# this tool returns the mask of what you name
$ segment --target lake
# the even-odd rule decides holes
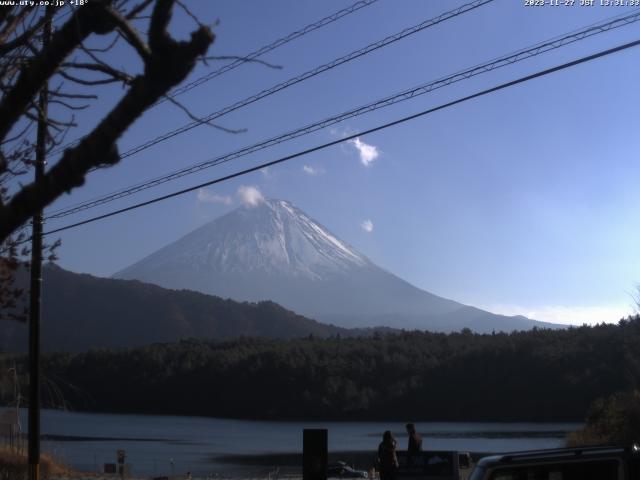
[[[41,448],[75,468],[84,471],[97,471],[105,463],[116,463],[116,450],[124,449],[136,475],[182,474],[188,471],[199,475],[216,474],[245,476],[250,475],[263,475],[286,462],[291,463],[291,454],[302,452],[302,432],[304,428],[328,428],[329,452],[371,452],[372,459],[384,430],[392,430],[402,450],[406,447],[407,439],[403,424],[396,422],[308,422],[254,421],[197,417],[84,413],[43,410],[41,422],[42,435],[46,435]],[[581,427],[576,423],[488,423],[424,422],[416,425],[423,438],[423,449],[428,450],[452,450],[478,452],[502,452],[562,446],[566,433]],[[362,463],[362,455],[350,457],[349,453],[344,453],[344,460]],[[26,431],[26,411],[23,411],[23,430]],[[365,469],[370,465],[357,465]]]

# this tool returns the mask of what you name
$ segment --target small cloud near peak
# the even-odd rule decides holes
[[[238,188],[237,194],[239,198],[243,205],[250,207],[254,207],[261,203],[265,201],[265,199],[263,195],[257,187],[253,186],[245,186],[243,185]]]
[[[359,137],[348,141],[348,143],[354,146],[358,151],[361,163],[366,167],[368,167],[379,157],[379,152],[377,147],[366,143],[362,141],[361,141]]]
[[[363,230],[368,233],[370,233],[372,232],[374,227],[373,222],[369,219],[365,219],[360,225]]]

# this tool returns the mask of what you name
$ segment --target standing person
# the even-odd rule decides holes
[[[378,463],[380,471],[380,480],[395,480],[398,467],[398,461],[396,453],[396,441],[390,431],[385,431],[383,435],[383,439],[378,448]]]
[[[413,465],[418,457],[420,452],[422,451],[422,439],[421,435],[417,433],[414,423],[406,423],[406,430],[408,434],[407,462],[407,465]]]

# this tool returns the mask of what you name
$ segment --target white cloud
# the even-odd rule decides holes
[[[309,175],[315,176],[324,173],[324,171],[322,168],[310,166],[305,164],[302,168],[303,171]]]
[[[628,316],[634,314],[634,310],[631,306],[615,305],[575,306],[552,305],[535,307],[528,308],[523,306],[513,305],[490,305],[483,308],[494,313],[512,316],[513,315],[522,315],[532,319],[549,322],[572,325],[578,325],[587,324],[592,325],[600,323],[617,323],[620,319]]]
[[[360,225],[362,229],[368,233],[370,233],[372,232],[374,227],[373,222],[369,219],[365,219]]]
[[[258,188],[254,186],[243,186],[245,185],[239,187],[237,193],[239,197],[241,202],[246,206],[253,207],[264,201],[264,197]]]
[[[361,141],[359,137],[356,138],[347,142],[353,145],[358,151],[361,163],[365,166],[370,166],[375,159],[379,156],[379,152],[377,147],[364,143],[366,142]]]
[[[197,201],[204,203],[221,203],[225,205],[230,205],[233,203],[233,199],[229,196],[225,196],[216,194],[209,191],[203,188],[199,188],[197,195]]]

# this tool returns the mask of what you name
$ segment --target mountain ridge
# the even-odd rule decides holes
[[[284,200],[264,199],[253,205],[240,207],[198,228],[115,274],[113,278],[136,279],[169,288],[184,288],[240,301],[271,300],[302,315],[324,322],[331,322],[343,328],[387,326],[393,328],[426,329],[451,332],[465,327],[480,332],[529,329],[535,326],[554,328],[558,326],[517,316],[509,317],[488,312],[441,297],[420,289],[380,267],[294,205]],[[380,318],[392,323],[378,324]]]
[[[246,336],[287,339],[314,336],[322,337],[359,334],[331,325],[326,325],[299,315],[272,302],[244,303],[186,290],[171,290],[134,280],[118,280],[71,272],[49,263],[43,269],[42,310],[42,338],[43,350],[72,352],[85,351],[92,348],[110,348],[135,347],[161,342],[169,342],[192,338],[203,340],[228,340]],[[0,351],[25,351],[27,344],[27,323],[9,322],[0,331]],[[18,284],[28,284],[27,273],[24,269],[19,273]]]

